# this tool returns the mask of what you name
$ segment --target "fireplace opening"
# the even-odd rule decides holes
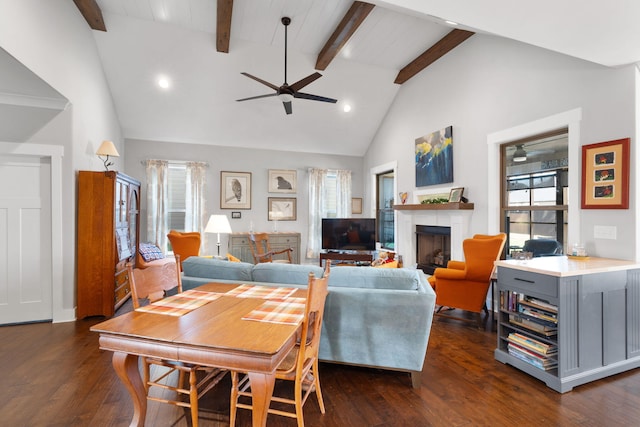
[[[434,226],[416,225],[416,252],[417,268],[422,270],[427,274],[432,275],[437,267],[445,267],[450,259],[451,255],[451,227]]]

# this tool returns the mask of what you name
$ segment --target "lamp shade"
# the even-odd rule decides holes
[[[109,140],[104,140],[101,144],[96,153],[97,155],[102,156],[106,156],[119,157],[119,154],[113,142]]]
[[[205,231],[207,233],[222,233],[227,234],[232,232],[228,218],[226,215],[211,215],[206,226]]]
[[[523,147],[523,145],[517,145],[516,147],[516,151],[514,152],[513,159],[514,162],[523,162],[527,160],[527,154]]]

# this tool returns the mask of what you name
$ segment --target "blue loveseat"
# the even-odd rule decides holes
[[[413,387],[419,387],[423,365],[425,359],[435,303],[435,294],[421,270],[342,266],[332,268],[329,281],[329,292],[326,303],[319,356],[322,361],[410,372]],[[311,271],[318,277],[322,277],[323,269],[315,265],[306,265],[271,263],[253,264],[200,257],[190,257],[183,262],[183,289],[191,289],[208,282],[245,283],[255,283],[269,286],[282,285],[305,287],[308,281],[308,275]]]

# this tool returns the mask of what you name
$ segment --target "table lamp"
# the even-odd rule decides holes
[[[113,142],[108,140],[104,140],[101,144],[96,153],[97,156],[103,161],[106,171],[109,171],[108,166],[114,165],[112,164],[114,163],[109,161],[109,157],[119,157],[119,153],[117,151]],[[102,156],[107,156],[104,160]]]
[[[232,232],[228,218],[226,215],[211,215],[209,219],[205,229],[205,233],[217,233],[217,256],[220,257],[220,233],[228,234]]]

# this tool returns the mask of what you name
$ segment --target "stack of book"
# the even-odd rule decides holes
[[[526,297],[519,300],[517,308],[518,313],[510,314],[509,321],[514,324],[547,337],[557,335],[557,307],[546,302],[532,297]]]
[[[545,343],[519,333],[514,332],[509,334],[508,339],[508,353],[513,356],[529,364],[545,371],[556,368],[558,364],[557,359],[557,345]]]

